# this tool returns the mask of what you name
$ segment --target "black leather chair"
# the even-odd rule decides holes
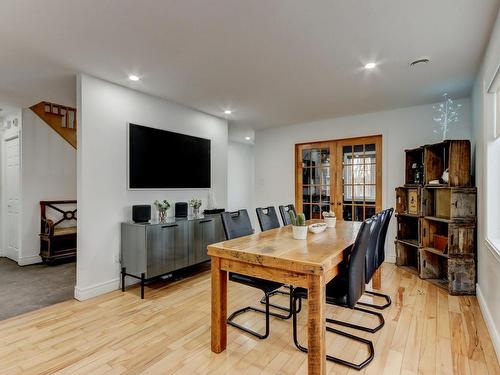
[[[289,211],[293,211],[296,215],[297,214],[295,208],[293,204],[288,204],[290,205],[281,205],[280,204],[279,209],[283,223],[284,226],[291,225],[291,220],[289,215]]]
[[[373,273],[367,273],[367,268],[373,269],[374,259],[377,249],[377,242],[382,226],[382,214],[372,216],[371,220],[370,230],[370,235],[365,255],[365,259],[364,272],[365,276],[364,280],[366,285],[368,282],[366,278],[368,274],[370,278]],[[327,322],[340,325],[351,328],[361,330],[367,332],[374,333],[381,329],[385,325],[385,320],[382,314],[368,310],[355,306],[353,309],[376,316],[379,321],[378,325],[374,327],[369,327],[351,323],[334,319],[327,319]],[[346,274],[346,264],[341,264],[340,269],[340,273]],[[363,305],[363,302],[358,302],[357,305]]]
[[[280,227],[280,224],[274,206],[263,208],[256,208],[256,212],[260,227],[262,231],[278,228]]]
[[[375,248],[371,250],[371,254],[367,254],[366,260],[365,277],[366,283],[369,283],[377,269],[381,266],[385,259],[385,244],[388,227],[394,210],[395,209],[391,208],[382,211],[377,215],[380,221],[380,229]],[[364,302],[358,302],[359,305],[366,306],[381,310],[390,306],[392,302],[390,296],[385,294],[379,293],[372,291],[365,291],[365,294],[367,294],[380,297],[385,299],[386,303],[381,305]]]
[[[235,327],[253,335],[261,339],[267,338],[269,334],[269,319],[270,315],[287,320],[287,316],[271,312],[270,311],[269,297],[270,293],[280,288],[284,284],[276,282],[234,273],[229,273],[229,280],[235,282],[262,290],[264,294],[265,304],[265,310],[260,309],[250,306],[245,307],[234,312],[227,318],[227,323]],[[243,209],[235,212],[225,212],[221,214],[222,221],[226,237],[228,240],[244,236],[253,234],[253,229],[248,214],[247,210]],[[252,311],[265,314],[266,320],[266,326],[264,334],[259,333],[234,322],[236,317],[248,311]]]
[[[360,309],[355,306],[365,289],[364,269],[366,252],[368,248],[373,231],[371,227],[374,221],[370,219],[366,219],[362,224],[354,244],[346,262],[343,266],[340,274],[327,284],[326,289],[326,303],[345,307],[352,309]],[[359,370],[369,364],[374,359],[374,349],[372,341],[326,326],[327,331],[338,334],[366,345],[369,352],[369,356],[359,364],[354,363],[328,354],[326,359]],[[298,349],[305,352],[309,350],[300,344],[297,337],[297,314],[296,307],[297,301],[303,298],[307,299],[307,289],[301,288],[296,288],[293,292],[293,302],[292,306],[293,320],[293,339],[295,344]],[[331,321],[327,318],[327,322]]]
[[[256,212],[260,227],[262,232],[273,229],[279,228],[280,224],[274,206],[263,208],[256,208]],[[291,318],[291,307],[292,299],[291,292],[293,289],[293,285],[283,285],[288,290],[283,290],[279,289],[269,293],[269,297],[274,295],[279,294],[289,297],[290,301],[289,303],[289,307],[285,307],[277,304],[269,303],[271,307],[287,312],[288,314],[285,319]],[[263,304],[266,304],[266,295],[259,301]],[[301,308],[301,304],[299,305],[299,312]]]

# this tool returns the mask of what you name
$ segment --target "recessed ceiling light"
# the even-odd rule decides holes
[[[363,67],[366,69],[372,69],[376,67],[378,65],[374,62],[370,62],[368,63]]]
[[[232,114],[232,110],[226,110],[225,109],[224,114],[228,115]]]
[[[139,81],[140,79],[140,77],[136,75],[129,75],[128,78],[129,80],[134,81]]]
[[[249,141],[250,139],[251,141],[251,137],[247,136],[246,138],[245,136],[245,140]]]

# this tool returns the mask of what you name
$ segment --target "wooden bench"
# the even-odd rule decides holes
[[[77,209],[73,208],[67,209],[68,206],[75,207],[77,200],[61,200],[59,201],[40,201],[41,215],[40,252],[40,256],[45,263],[50,264],[58,260],[65,259],[72,259],[76,258],[77,229],[76,224],[77,217],[76,216]],[[59,217],[58,219],[49,218],[48,214],[50,209],[50,212]]]

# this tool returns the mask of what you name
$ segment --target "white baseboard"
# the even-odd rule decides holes
[[[119,289],[120,283],[120,279],[118,278],[105,282],[86,287],[75,286],[74,296],[76,300],[83,301],[98,296],[102,294],[108,293]]]
[[[385,260],[385,262],[392,263],[396,263],[396,259],[395,255],[386,255]]]
[[[19,266],[23,266],[40,263],[42,262],[42,258],[38,255],[30,255],[32,256],[28,256],[22,257],[22,256],[18,258],[18,264]]]
[[[487,328],[489,332],[497,357],[498,362],[500,363],[500,336],[497,330],[492,316],[490,312],[480,288],[479,284],[476,284],[476,294],[483,317],[486,323]]]

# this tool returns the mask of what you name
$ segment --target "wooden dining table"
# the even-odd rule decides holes
[[[211,258],[211,279],[212,287],[211,304],[211,348],[214,353],[221,353],[227,348],[227,272],[232,272],[306,288],[308,289],[308,374],[313,375],[324,375],[326,371],[325,326],[325,306],[326,302],[325,285],[338,274],[338,265],[343,259],[345,250],[353,244],[361,224],[360,222],[338,221],[335,228],[327,228],[324,232],[316,234],[309,233],[306,240],[293,240],[291,225],[214,244],[208,246],[208,254]],[[379,273],[375,279],[374,284],[380,284]],[[372,285],[377,289],[381,285]]]

